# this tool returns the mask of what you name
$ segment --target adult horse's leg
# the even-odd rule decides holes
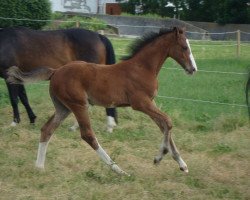
[[[107,122],[107,131],[110,133],[112,133],[114,128],[117,124],[116,123],[117,121],[117,117],[116,108],[106,108]],[[68,129],[71,131],[76,131],[77,128],[79,128],[79,126],[77,121],[75,121],[73,126],[72,126]]]
[[[70,111],[68,108],[67,108],[62,104],[54,97],[52,97],[53,102],[56,110],[54,115],[49,119],[43,127],[42,126],[40,140],[38,150],[36,163],[36,167],[44,169],[44,166],[46,155],[46,153],[49,141],[52,135],[55,130],[65,118],[69,115]]]
[[[116,108],[106,108],[107,122],[107,131],[111,133],[112,133],[114,128],[117,124],[116,125],[117,121],[117,117]]]
[[[156,164],[160,162],[162,160],[163,156],[169,152],[173,158],[179,165],[180,169],[185,172],[189,172],[186,164],[181,157],[172,138],[170,130],[172,129],[172,125],[171,120],[167,115],[159,110],[156,106],[154,102],[149,99],[145,99],[142,101],[132,101],[132,105],[131,105],[133,109],[143,112],[151,117],[155,122],[164,134],[164,138],[160,148],[160,152],[158,156],[155,157],[154,162]]]
[[[119,174],[127,174],[127,173],[120,169],[115,163],[109,156],[101,146],[98,142],[95,136],[95,134],[91,127],[90,122],[90,120],[88,114],[88,104],[85,102],[80,103],[82,104],[75,104],[77,103],[71,104],[67,104],[67,106],[71,109],[75,116],[78,122],[80,129],[81,134],[81,138],[85,141],[96,151],[99,156],[106,164],[110,166],[112,170]],[[79,101],[73,101],[76,102],[81,102]]]
[[[105,47],[106,51],[106,65],[111,65],[116,63],[116,59],[114,50],[113,46],[111,42],[108,38],[103,35],[98,34]],[[113,128],[115,127],[118,122],[117,113],[116,108],[106,108],[107,122],[107,131],[111,133],[113,132]]]
[[[6,83],[6,79],[5,81],[8,89],[10,101],[13,109],[13,123],[12,121],[11,126],[15,126],[20,122],[20,118],[18,106],[18,85],[16,84],[11,84],[7,82]]]
[[[33,124],[35,123],[36,116],[32,110],[29,104],[29,103],[25,89],[23,85],[18,85],[18,95],[27,112],[28,116],[30,120],[30,123]]]

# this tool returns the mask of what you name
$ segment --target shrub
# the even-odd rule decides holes
[[[76,23],[78,20],[79,24],[79,28],[84,28],[90,30],[96,31],[99,30],[103,30],[107,28],[107,24],[101,20],[100,20],[96,18],[91,18],[75,16],[74,17],[68,18],[66,20],[67,22],[64,22],[60,23],[59,27],[57,28],[61,29],[74,28],[76,27]],[[63,19],[64,21],[65,21],[65,19]]]
[[[51,15],[51,6],[49,0],[1,0],[0,3],[0,17],[6,18],[28,19],[39,20],[46,20],[50,19]],[[4,27],[19,26],[29,27],[35,29],[41,29],[48,22],[44,21],[32,21],[28,20],[2,19],[0,18],[0,27]]]

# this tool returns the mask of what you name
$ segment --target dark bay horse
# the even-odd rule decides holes
[[[80,60],[94,63],[105,64],[115,64],[115,57],[113,47],[110,41],[104,36],[92,31],[81,29],[73,29],[50,31],[38,31],[25,28],[6,28],[0,30],[0,76],[6,80],[8,78],[7,71],[9,67],[16,66],[25,71],[29,71],[41,66],[48,66],[52,68],[57,68],[71,61]],[[36,117],[31,108],[28,102],[28,99],[23,85],[10,84],[6,82],[10,96],[11,103],[13,108],[14,118],[12,125],[15,125],[20,122],[20,118],[18,108],[18,96],[24,105],[27,111],[31,123],[34,123]],[[115,109],[113,108],[106,109],[108,117],[108,129],[111,133],[114,125],[115,127]],[[64,82],[67,83],[67,77]]]
[[[191,50],[188,39],[186,38],[183,29],[175,28],[172,30],[162,30],[158,33],[152,33],[147,35],[136,41],[132,47],[132,53],[121,62],[113,65],[101,65],[83,62],[71,62],[57,69],[43,68],[38,69],[29,73],[26,73],[15,67],[10,68],[9,73],[9,81],[13,83],[22,83],[40,80],[50,80],[50,95],[55,107],[55,113],[42,128],[37,157],[36,166],[40,168],[44,168],[47,147],[52,134],[64,119],[68,116],[70,112],[73,112],[80,126],[81,138],[87,142],[97,153],[103,161],[111,167],[111,169],[120,174],[126,174],[123,170],[119,168],[104,150],[98,142],[96,137],[91,127],[90,120],[88,114],[88,105],[90,104],[108,107],[115,107],[130,106],[135,110],[141,111],[151,117],[154,122],[158,125],[164,136],[159,155],[155,157],[154,163],[159,163],[165,154],[169,153],[178,164],[181,170],[188,172],[187,166],[181,157],[171,136],[172,123],[170,117],[158,109],[153,99],[157,95],[158,85],[157,77],[162,66],[165,60],[170,57],[177,61],[188,74],[193,74],[197,69]]]

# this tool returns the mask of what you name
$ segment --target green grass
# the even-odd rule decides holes
[[[23,106],[20,103],[21,119],[21,124],[14,128],[9,127],[12,117],[12,110],[8,100],[8,95],[4,81],[0,80],[0,199],[94,199],[154,199],[158,200],[167,199],[233,199],[250,199],[249,163],[250,151],[249,122],[246,107],[224,105],[173,99],[156,98],[157,105],[172,118],[174,124],[173,135],[178,148],[189,167],[190,173],[186,176],[179,170],[175,161],[167,155],[158,166],[153,166],[153,158],[158,152],[162,136],[156,125],[146,116],[129,108],[118,108],[119,118],[119,125],[111,135],[105,131],[105,110],[98,107],[92,107],[90,113],[92,124],[99,141],[121,168],[130,173],[131,177],[124,177],[116,175],[101,161],[93,150],[80,139],[79,132],[68,132],[68,128],[74,121],[73,116],[68,117],[56,131],[51,141],[48,149],[45,167],[45,171],[39,171],[34,166],[40,134],[40,129],[54,111],[48,92],[48,83],[31,84],[26,86],[30,102],[38,117],[36,126],[30,126]],[[192,41],[191,45],[200,71],[193,76],[188,76],[181,70],[168,69],[170,68],[182,69],[172,59],[167,60],[159,76],[159,95],[173,97],[243,105],[245,104],[244,87],[247,79],[247,75],[209,73],[203,71],[247,72],[250,67],[250,46],[242,48],[240,59],[236,55],[236,47],[210,46],[200,46],[203,42]],[[125,54],[125,48],[131,41],[113,38],[112,42],[118,54]]]

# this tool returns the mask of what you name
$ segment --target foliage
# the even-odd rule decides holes
[[[60,23],[59,27],[57,28],[64,29],[70,28],[74,28],[78,25],[76,24],[79,23],[79,28],[84,28],[90,30],[96,31],[100,30],[104,30],[107,29],[107,24],[103,21],[99,19],[95,18],[89,18],[85,17],[73,16],[75,17],[67,18],[62,19],[68,22],[64,22]]]
[[[46,20],[50,19],[51,13],[51,7],[49,0],[1,0],[0,3],[0,16],[6,18],[28,19],[41,20]],[[39,21],[18,20],[12,20],[0,19],[0,27],[21,26],[29,27],[35,29],[40,29],[47,23],[46,21],[42,21],[38,22]]]
[[[247,5],[248,0],[222,0],[218,1],[204,0],[151,0],[129,0],[128,2],[122,3],[122,7],[123,11],[129,13],[134,14],[138,13],[135,9],[139,6],[142,10],[138,14],[146,14],[148,13],[157,14],[163,17],[165,16],[172,17],[174,16],[185,20],[196,21],[213,22],[217,22],[222,24],[229,23],[250,23],[250,6]],[[165,6],[170,4],[170,3],[174,6]]]
[[[247,2],[250,2],[247,0],[225,0],[221,2],[219,2],[219,5],[217,11],[218,18],[215,20],[219,23],[225,24],[226,23],[250,23],[250,6],[247,6]]]
[[[55,12],[54,14],[53,12],[51,19],[56,21],[54,21],[50,22],[44,29],[61,29],[76,28],[76,27],[80,28],[84,28],[90,30],[96,31],[101,30],[105,30],[109,28],[105,22],[104,21],[97,18],[84,17],[78,16],[72,16],[66,15],[60,12]]]

